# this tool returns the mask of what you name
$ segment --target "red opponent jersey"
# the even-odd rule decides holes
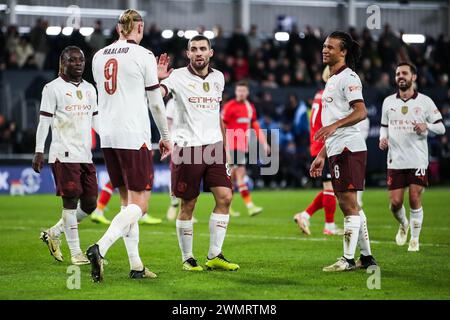
[[[249,129],[252,128],[256,130],[257,137],[259,138],[260,130],[257,120],[256,110],[253,104],[247,101],[243,102],[239,102],[234,99],[225,104],[222,109],[221,115],[226,128],[226,132],[227,146],[229,150],[236,150],[246,152],[248,151],[248,147]]]
[[[310,152],[312,157],[316,157],[324,145],[324,141],[318,141],[314,140],[314,136],[319,129],[323,126],[321,121],[322,103],[322,96],[323,90],[319,90],[316,94],[314,98],[311,110],[310,121]]]

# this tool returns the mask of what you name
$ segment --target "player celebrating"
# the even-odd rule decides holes
[[[139,235],[138,220],[147,209],[149,196],[153,181],[153,167],[151,153],[151,140],[150,121],[147,108],[151,110],[161,136],[160,147],[162,158],[168,157],[171,150],[164,105],[159,89],[156,60],[152,52],[138,45],[143,37],[144,23],[138,11],[127,9],[120,17],[116,30],[120,36],[118,41],[98,51],[93,58],[93,73],[99,94],[99,132],[106,165],[113,187],[119,188],[122,206],[120,212],[115,216],[106,232],[98,242],[87,249],[87,256],[91,263],[91,274],[94,282],[103,281],[103,260],[108,250],[118,238],[123,237],[130,262],[130,278],[153,278],[157,276],[145,268],[140,258],[138,249]]]
[[[232,198],[232,185],[226,162],[225,145],[225,134],[220,115],[220,104],[224,87],[224,75],[219,71],[208,66],[213,53],[209,39],[201,35],[197,35],[188,41],[187,55],[190,61],[189,66],[166,72],[169,77],[162,76],[161,90],[164,96],[172,95],[175,103],[175,109],[173,123],[173,134],[175,145],[171,160],[172,179],[172,192],[176,197],[181,199],[181,209],[176,222],[177,234],[180,248],[182,253],[183,269],[193,271],[203,271],[202,267],[198,265],[193,253],[193,213],[200,190],[200,185],[202,180],[205,189],[213,193],[215,200],[215,207],[211,215],[209,223],[210,237],[210,245],[206,265],[207,269],[219,269],[233,271],[239,269],[238,265],[227,260],[222,253],[222,246],[224,241],[229,220],[229,210]],[[204,154],[211,155],[212,159],[208,159]],[[167,69],[167,64],[161,66]]]
[[[248,84],[242,81],[236,84],[235,93],[236,97],[224,105],[222,111],[221,115],[226,128],[227,138],[226,138],[228,150],[232,163],[232,179],[236,184],[247,208],[249,216],[254,216],[262,212],[263,208],[254,205],[246,182],[245,182],[248,147],[248,141],[251,128],[255,130],[256,136],[263,147],[266,154],[270,153],[270,149],[265,136],[258,124],[256,110],[253,104],[248,101],[249,91]],[[230,214],[238,216],[239,212],[234,212],[230,209]]]
[[[421,193],[428,184],[427,174],[428,162],[428,153],[427,136],[429,131],[439,134],[445,134],[445,129],[441,115],[435,104],[429,97],[414,90],[413,83],[417,77],[416,67],[410,63],[402,62],[396,67],[395,79],[398,89],[397,93],[389,96],[383,101],[379,148],[383,150],[388,149],[387,162],[387,182],[390,200],[390,208],[400,225],[396,238],[397,245],[401,246],[405,244],[407,240],[409,226],[411,225],[411,238],[409,244],[408,251],[419,251],[419,238],[422,226],[423,216],[423,210],[421,200]],[[407,220],[403,204],[404,192],[409,186],[410,222]]]
[[[39,173],[43,167],[45,142],[50,126],[52,130],[52,139],[49,154],[49,163],[51,167],[56,187],[56,194],[62,198],[63,206],[62,217],[55,226],[42,232],[40,238],[47,244],[51,254],[57,261],[63,261],[59,238],[61,233],[65,233],[67,242],[70,250],[72,264],[78,265],[89,264],[89,261],[81,251],[77,224],[94,210],[98,191],[96,171],[92,162],[91,143],[92,145],[91,128],[96,128],[97,109],[96,92],[94,86],[81,78],[85,67],[85,57],[81,49],[75,46],[69,46],[64,49],[60,56],[60,72],[59,77],[45,85],[42,94],[39,123],[36,134],[36,143],[35,154],[32,165],[34,170]]]
[[[323,230],[323,234],[328,235],[342,235],[343,231],[337,227],[334,221],[334,217],[336,209],[336,200],[331,182],[331,175],[327,161],[325,161],[321,179],[322,177],[323,190],[318,193],[311,204],[303,212],[295,214],[294,220],[298,225],[301,231],[307,235],[311,234],[309,227],[309,219],[314,213],[324,207],[325,215],[325,225]],[[322,98],[323,90],[319,90],[314,97],[310,118],[310,151],[312,158],[315,158],[324,146],[324,142],[315,140],[314,135],[322,126],[321,114],[322,112]],[[325,84],[329,77],[329,69],[327,66],[323,71],[322,78]]]
[[[325,144],[311,165],[310,173],[312,177],[319,177],[322,172],[327,155],[331,171],[333,188],[337,197],[340,207],[344,214],[344,238],[343,242],[344,254],[337,262],[322,269],[326,272],[332,272],[349,271],[357,268],[354,259],[357,243],[362,251],[357,267],[365,268],[376,263],[371,253],[366,217],[362,209],[358,206],[356,191],[363,189],[365,172],[367,149],[364,139],[355,125],[366,117],[367,113],[363,99],[361,82],[357,74],[352,71],[359,57],[360,47],[347,33],[335,31],[326,38],[322,51],[324,64],[328,65],[330,69],[330,77],[326,84],[322,98],[322,122],[324,126],[315,134],[315,140],[324,140]]]

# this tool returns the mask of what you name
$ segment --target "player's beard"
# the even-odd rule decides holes
[[[198,72],[203,70],[208,67],[209,63],[209,59],[205,59],[202,64],[198,64],[195,60],[191,62],[192,67]]]
[[[400,91],[406,91],[410,89],[412,85],[412,81],[407,81],[406,79],[402,79],[405,80],[403,85],[402,85],[399,83],[397,83],[397,85]]]

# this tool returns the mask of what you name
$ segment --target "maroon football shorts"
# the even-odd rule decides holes
[[[91,163],[63,163],[56,159],[56,162],[50,164],[54,178],[56,187],[56,195],[69,198],[92,197],[97,197],[98,193],[98,185],[95,166]]]
[[[198,197],[200,193],[200,185],[203,180],[203,189],[207,192],[214,187],[226,187],[232,189],[231,174],[229,166],[226,162],[226,155],[222,141],[213,145],[207,145],[196,147],[180,147],[175,145],[172,155],[171,162],[171,179],[172,193],[177,197],[186,200],[190,200]],[[214,159],[213,163],[199,154],[204,154],[206,147],[214,150],[212,153],[206,152],[211,155]]]
[[[366,165],[367,151],[352,152],[346,148],[342,153],[329,157],[329,163],[333,188],[337,192],[343,192],[353,190],[357,191],[364,190],[365,173]]]
[[[428,169],[388,169],[387,174],[387,182],[388,190],[393,190],[407,187],[412,184],[419,185],[424,187],[428,186]]]
[[[125,186],[127,190],[136,191],[152,190],[154,174],[153,168],[152,153],[145,145],[138,150],[106,148],[102,148],[107,169],[111,182],[114,188]]]

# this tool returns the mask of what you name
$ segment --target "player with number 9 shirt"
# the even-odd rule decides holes
[[[151,111],[161,136],[160,147],[163,159],[170,154],[171,148],[164,104],[159,88],[156,59],[151,51],[139,46],[144,30],[144,23],[140,13],[129,8],[120,15],[116,30],[120,36],[118,41],[98,51],[93,58],[92,69],[98,91],[99,117],[99,135],[108,173],[113,186],[119,188],[122,206],[104,235],[97,243],[88,248],[87,256],[91,263],[91,276],[96,283],[103,280],[103,260],[107,251],[118,238],[123,237],[129,258],[131,271],[130,278],[153,278],[157,276],[145,268],[140,258],[138,249],[139,233],[138,221],[142,214],[147,211],[148,201],[153,181],[153,166],[152,162],[150,120],[147,109]]]

